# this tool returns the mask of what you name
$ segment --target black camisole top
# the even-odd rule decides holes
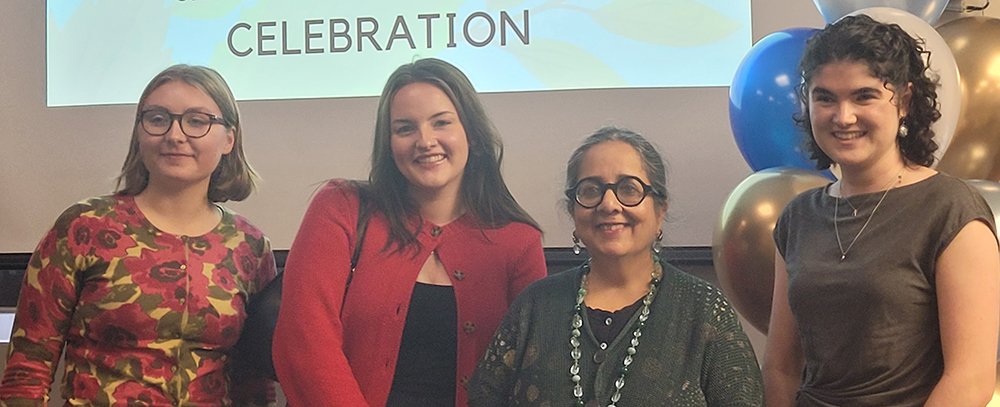
[[[392,385],[386,407],[455,406],[456,391],[457,351],[457,306],[453,287],[427,284],[417,282],[414,288],[406,318],[397,362]]]

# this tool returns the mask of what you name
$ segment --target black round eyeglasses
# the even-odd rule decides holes
[[[630,207],[638,206],[649,193],[662,198],[663,194],[650,185],[646,184],[636,177],[632,176],[626,176],[613,183],[603,183],[598,179],[594,177],[582,179],[573,187],[565,191],[567,197],[571,199],[584,208],[591,209],[600,205],[603,200],[607,190],[612,190],[617,199],[623,206]]]
[[[182,133],[191,138],[201,138],[208,134],[213,124],[225,124],[222,118],[212,114],[194,111],[190,111],[180,114],[174,114],[162,109],[151,109],[143,111],[139,114],[138,119],[145,131],[152,136],[161,136],[167,133],[170,129],[175,121],[179,123]]]

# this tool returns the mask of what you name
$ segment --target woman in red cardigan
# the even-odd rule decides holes
[[[274,366],[291,406],[466,406],[466,382],[510,303],[523,288],[546,274],[539,227],[511,196],[501,176],[502,142],[467,77],[453,65],[437,59],[424,59],[399,67],[390,77],[379,102],[369,183],[334,180],[321,188],[308,209],[287,260],[282,305],[274,340]],[[368,208],[367,230],[359,243],[357,230],[360,204]],[[360,243],[362,248],[353,273],[351,269],[351,255]]]

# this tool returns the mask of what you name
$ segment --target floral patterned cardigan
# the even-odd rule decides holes
[[[244,218],[221,206],[222,220],[210,233],[196,237],[174,235],[158,230],[143,215],[130,196],[107,196],[88,199],[67,209],[42,240],[31,258],[23,284],[10,345],[6,371],[0,384],[0,406],[43,406],[65,343],[66,369],[62,391],[68,405],[141,406],[215,406],[268,404],[274,399],[273,384],[262,380],[232,382],[228,351],[237,340],[245,317],[244,307],[250,297],[275,277],[276,268],[268,239]]]

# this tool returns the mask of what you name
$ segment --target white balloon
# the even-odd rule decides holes
[[[890,7],[906,11],[933,25],[940,18],[949,2],[948,0],[813,0],[826,22],[831,23],[849,14],[854,14],[858,10],[871,7]]]
[[[933,27],[921,18],[902,10],[888,7],[870,7],[853,12],[848,15],[866,14],[878,22],[897,24],[910,35],[924,41],[924,49],[930,52],[930,72],[938,77],[937,99],[941,115],[940,119],[931,125],[935,133],[935,140],[939,147],[935,154],[935,166],[944,154],[957,128],[961,109],[962,99],[961,85],[957,63],[947,43]]]

